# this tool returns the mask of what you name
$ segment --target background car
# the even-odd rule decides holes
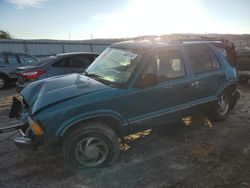
[[[18,78],[17,77],[16,71],[17,67],[31,65],[35,65],[38,63],[38,59],[35,57],[22,52],[0,52],[0,89],[5,88],[8,84],[9,82],[14,81]]]
[[[18,92],[22,92],[20,91],[28,84],[34,81],[59,75],[71,73],[82,73],[95,59],[100,54],[89,52],[78,52],[76,53],[68,53],[58,54],[54,56],[51,56],[41,61],[37,65],[21,67],[17,68],[18,80],[16,84],[16,88]]]
[[[237,61],[239,69],[238,73],[239,77],[239,82],[245,84],[247,84],[249,80],[250,76],[250,51],[237,51]]]

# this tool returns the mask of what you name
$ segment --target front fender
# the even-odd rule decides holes
[[[97,111],[85,113],[77,116],[75,116],[62,123],[56,132],[55,136],[57,137],[61,137],[66,131],[76,124],[84,121],[97,119],[102,118],[111,118],[119,122],[120,126],[123,127],[127,125],[128,125],[128,123],[120,114],[110,110],[99,110]]]

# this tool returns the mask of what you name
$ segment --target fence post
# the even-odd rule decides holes
[[[62,53],[65,53],[65,48],[64,43],[61,43],[62,47]]]
[[[91,52],[94,52],[93,45],[91,41],[89,45],[90,45],[90,48]]]
[[[27,54],[28,52],[28,50],[26,40],[24,40],[23,42],[24,48],[24,50]]]

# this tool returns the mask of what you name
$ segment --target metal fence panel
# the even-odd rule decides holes
[[[100,53],[107,47],[113,43],[110,41],[95,42],[91,41],[75,41],[53,40],[26,40],[12,39],[8,39],[6,40],[0,40],[0,52],[4,51],[17,52],[25,52],[32,55],[39,57],[44,57],[49,56],[54,54],[72,52],[95,52]]]
[[[64,52],[91,52],[92,50],[91,51],[91,46],[88,44],[64,44]]]
[[[21,43],[1,43],[1,40],[0,43],[0,52],[4,52],[2,51],[8,52],[6,51],[11,52],[24,52],[25,50],[25,46]]]

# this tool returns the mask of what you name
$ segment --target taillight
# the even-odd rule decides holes
[[[31,71],[21,72],[19,73],[20,75],[27,79],[36,79],[41,75],[45,73],[45,71],[43,70],[33,70],[35,71]]]

